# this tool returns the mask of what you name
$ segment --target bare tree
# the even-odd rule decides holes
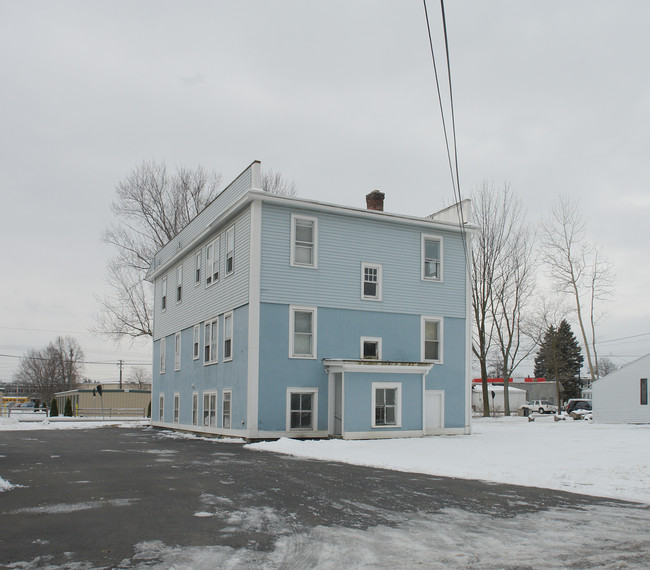
[[[152,382],[152,377],[151,373],[146,367],[136,366],[132,368],[128,377],[129,382],[136,384],[141,388],[144,386],[148,385],[150,386]]]
[[[597,376],[599,378],[611,373],[618,369],[617,365],[608,358],[604,357],[598,360]]]
[[[195,169],[179,168],[176,173],[170,175],[165,164],[145,161],[131,172],[116,188],[116,198],[111,207],[117,221],[104,231],[103,241],[116,247],[116,254],[108,261],[107,280],[111,293],[99,300],[101,307],[97,320],[97,331],[118,341],[126,337],[133,339],[144,336],[152,336],[152,291],[143,279],[155,253],[170,241],[211,201],[217,196],[222,176],[214,172],[208,172],[200,166]]]
[[[295,181],[286,180],[281,173],[270,170],[262,173],[261,182],[262,190],[273,194],[284,195],[282,196],[293,197],[297,195],[297,186]]]
[[[545,263],[549,266],[551,278],[559,292],[570,295],[573,300],[592,382],[597,374],[597,360],[595,352],[597,315],[595,311],[595,302],[605,300],[613,291],[613,275],[609,266],[599,249],[586,240],[584,221],[577,203],[562,197],[554,208],[544,230],[544,241]],[[589,322],[591,326],[591,342],[588,338],[584,312],[589,311]]]
[[[43,350],[30,349],[20,361],[18,368],[14,374],[13,378],[15,382],[31,386],[44,400],[48,401],[52,399],[55,392],[59,392],[74,389],[81,378],[81,373],[83,369],[84,353],[77,341],[71,337],[58,337]]]

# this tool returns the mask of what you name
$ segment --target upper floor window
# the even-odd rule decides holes
[[[224,315],[224,338],[223,357],[224,361],[228,360],[232,360],[232,347],[233,325],[233,313],[231,312]]]
[[[290,347],[290,357],[297,358],[316,358],[316,308],[310,307],[290,307],[290,337],[289,341]]]
[[[217,349],[218,345],[218,318],[205,323],[204,332],[204,364],[211,364],[218,361]]]
[[[165,311],[167,306],[167,276],[162,277],[161,286],[161,308],[164,312]]]
[[[437,236],[423,235],[421,248],[422,252],[422,279],[437,281],[442,281],[442,238]]]
[[[234,230],[234,225],[226,231],[226,275],[231,274],[234,270],[234,241],[235,237]]]
[[[166,338],[164,337],[159,340],[159,368],[160,374],[165,373],[166,363]]]
[[[182,301],[182,295],[183,273],[183,266],[179,265],[176,269],[177,286],[176,293],[176,302],[179,303]]]
[[[362,299],[382,301],[382,266],[377,264],[362,263]]]
[[[206,285],[211,285],[219,280],[220,254],[220,238],[217,238],[206,247]]]
[[[181,332],[177,332],[175,335],[175,340],[174,363],[174,370],[176,371],[180,370],[181,366]]]
[[[366,359],[371,359],[382,360],[382,339],[374,337],[361,337],[361,358]]]
[[[422,338],[422,360],[441,363],[442,361],[442,319],[431,317],[422,317],[422,328],[421,332]]]
[[[648,405],[648,380],[647,378],[644,378],[640,379],[640,405]]]
[[[292,215],[291,220],[292,225],[291,230],[291,265],[316,268],[317,266],[317,248],[318,220],[315,218]]]
[[[200,325],[196,324],[193,329],[193,359],[195,360],[199,358],[200,348],[199,349],[200,337]]]
[[[202,253],[200,249],[199,251],[196,252],[195,257],[195,286],[200,284],[201,280]]]

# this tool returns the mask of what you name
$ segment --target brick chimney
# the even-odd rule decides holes
[[[367,210],[384,211],[384,202],[385,194],[377,190],[373,190],[373,191],[366,195]]]

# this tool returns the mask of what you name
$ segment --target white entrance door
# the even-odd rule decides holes
[[[424,423],[424,428],[425,434],[432,434],[440,431],[444,426],[444,390],[425,390]]]

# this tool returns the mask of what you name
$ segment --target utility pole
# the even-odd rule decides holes
[[[123,387],[122,383],[123,371],[123,366],[124,362],[123,360],[119,360],[119,366],[120,370],[119,379],[119,387],[121,391]]]

